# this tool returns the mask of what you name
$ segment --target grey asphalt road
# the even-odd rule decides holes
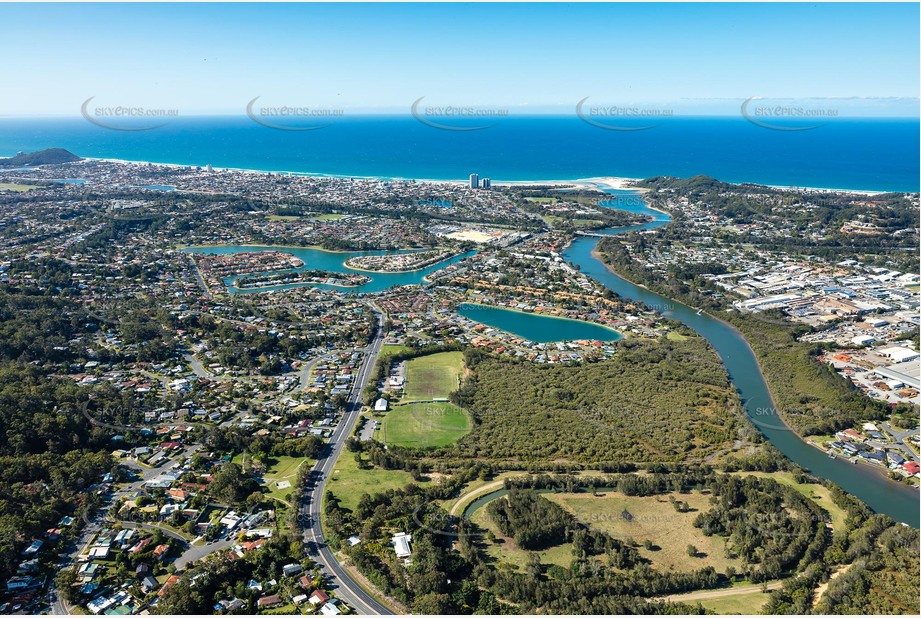
[[[173,562],[174,566],[178,569],[183,569],[191,563],[199,560],[217,551],[229,549],[237,543],[236,535],[231,535],[229,538],[201,545],[190,545],[186,551]]]
[[[368,346],[348,400],[347,407],[343,417],[329,441],[329,448],[313,468],[314,482],[302,498],[300,509],[305,541],[313,548],[312,557],[321,567],[325,574],[335,582],[335,594],[362,615],[391,615],[390,611],[362,588],[341,565],[326,543],[321,524],[321,502],[329,476],[332,472],[346,440],[351,434],[359,416],[362,402],[362,393],[372,373],[383,342],[384,314],[376,307],[371,308],[378,320],[378,328],[375,338]]]
[[[888,422],[884,422],[879,425],[884,431],[892,436],[897,442],[896,446],[901,450],[908,461],[920,462],[921,458],[907,445],[907,439],[913,435],[917,434],[917,429],[900,430],[893,427]]]

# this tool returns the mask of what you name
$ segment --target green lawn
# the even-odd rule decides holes
[[[359,469],[354,453],[343,451],[336,463],[327,485],[327,489],[333,493],[340,501],[343,507],[352,510],[356,508],[361,497],[365,494],[375,494],[391,489],[400,489],[413,482],[411,475],[407,472],[400,470],[386,470],[375,468],[365,470]],[[428,481],[416,484],[426,486]]]
[[[458,389],[461,374],[463,370],[463,352],[445,352],[423,356],[408,361],[405,391],[403,401],[409,401],[430,400],[434,398],[447,398],[450,393]]]
[[[392,355],[398,353],[411,351],[411,347],[403,345],[383,345],[380,354],[382,357]]]
[[[671,494],[678,500],[687,502],[693,510],[681,513],[676,511],[669,501],[667,495],[647,496],[626,496],[620,493],[603,491],[596,495],[585,493],[551,493],[541,494],[547,499],[557,503],[586,525],[608,533],[622,540],[631,539],[639,543],[649,540],[653,543],[653,549],[639,548],[640,555],[651,561],[653,568],[667,572],[688,572],[709,566],[724,574],[728,565],[740,570],[742,563],[737,559],[726,558],[724,538],[717,536],[705,536],[701,529],[693,525],[697,515],[710,509],[709,496],[697,491],[684,494]],[[687,548],[691,543],[698,548],[698,556],[688,556]]]
[[[385,415],[380,432],[380,439],[387,444],[419,448],[444,446],[454,442],[471,430],[471,418],[462,408],[450,403],[417,403],[397,406]]]
[[[698,601],[688,601],[692,605],[698,602],[707,609],[723,615],[728,614],[759,614],[764,605],[769,598],[769,595],[759,591],[741,593],[737,595],[708,599],[701,599]]]
[[[556,215],[542,215],[543,220],[550,225],[554,226],[565,223],[570,224],[575,227],[588,227],[600,225],[604,222],[600,220],[584,219],[569,219],[569,218]]]
[[[297,476],[299,467],[303,465],[311,466],[313,461],[302,457],[278,456],[269,458],[263,461],[266,467],[263,474],[264,484],[263,494],[267,497],[287,502]],[[239,454],[231,460],[242,467],[248,473],[251,469],[252,463],[250,455],[244,454]],[[291,484],[286,487],[279,487],[278,483]]]
[[[342,214],[322,214],[314,218],[318,221],[331,221],[338,220],[346,216]]]
[[[300,613],[298,607],[292,603],[288,604],[275,608],[264,610],[260,613],[267,615],[295,615]]]
[[[16,192],[26,192],[32,190],[38,189],[44,187],[37,185],[29,185],[14,183],[0,183],[0,191],[5,190]]]

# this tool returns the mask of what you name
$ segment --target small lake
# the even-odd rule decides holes
[[[463,317],[537,343],[547,343],[564,341],[583,340],[617,341],[622,338],[621,334],[605,326],[585,321],[530,313],[498,307],[469,303],[463,303],[457,307],[456,312]]]
[[[282,251],[301,259],[305,265],[298,269],[271,272],[296,272],[306,270],[321,270],[346,274],[361,274],[370,277],[371,281],[363,285],[354,287],[343,287],[304,282],[247,289],[236,288],[233,284],[237,276],[225,278],[224,282],[231,294],[243,294],[270,291],[275,291],[309,286],[355,293],[370,293],[379,292],[395,286],[420,285],[426,275],[477,253],[473,251],[458,255],[420,270],[400,273],[381,273],[355,270],[344,265],[348,259],[359,256],[373,256],[412,253],[412,250],[390,251],[362,251],[336,252],[313,248],[299,248],[279,246],[253,246],[229,245],[225,246],[187,248],[182,250],[191,253],[221,255],[249,252]]]

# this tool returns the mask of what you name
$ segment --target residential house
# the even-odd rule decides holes
[[[259,598],[257,601],[257,607],[262,608],[268,608],[278,606],[284,603],[281,598],[278,594],[274,594]]]
[[[326,603],[330,598],[326,592],[322,590],[316,589],[310,596],[308,600],[312,605],[316,606],[321,605]]]
[[[294,563],[283,566],[282,570],[284,576],[289,577],[296,575],[304,569],[300,564]]]
[[[395,549],[396,556],[399,558],[407,558],[411,556],[411,549],[410,545],[412,537],[404,532],[400,532],[392,537],[391,541]]]
[[[149,593],[154,591],[160,586],[156,579],[149,575],[146,575],[141,581],[140,585],[142,589],[145,593]]]

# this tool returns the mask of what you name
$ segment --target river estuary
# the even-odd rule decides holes
[[[667,317],[683,323],[707,339],[722,360],[743,401],[745,412],[769,442],[790,459],[817,476],[831,481],[862,500],[872,509],[915,527],[919,528],[919,491],[888,479],[879,472],[843,459],[831,459],[817,448],[808,445],[783,423],[774,410],[768,390],[752,351],[741,334],[729,325],[706,314],[629,282],[614,274],[591,254],[599,240],[591,237],[579,237],[563,252],[566,260],[622,297],[642,302],[660,311]],[[650,209],[629,192],[610,190],[613,197],[608,207],[651,216],[652,220],[640,225],[602,230],[601,234],[614,235],[638,229],[653,229],[669,223],[671,219],[664,213]]]

